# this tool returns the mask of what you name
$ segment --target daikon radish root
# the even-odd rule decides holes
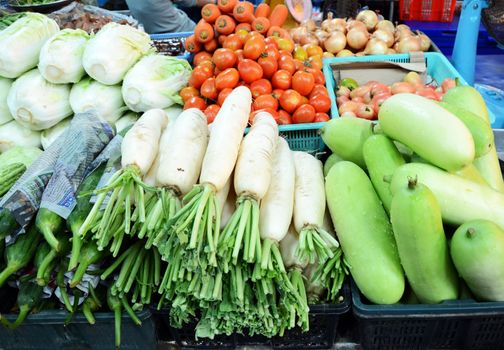
[[[183,198],[185,205],[168,223],[172,233],[177,235],[187,254],[182,264],[192,267],[199,266],[204,272],[208,267],[217,267],[217,251],[216,247],[219,239],[220,229],[220,209],[216,201],[216,193],[224,187],[234,169],[243,135],[250,114],[252,98],[250,90],[246,87],[241,86],[234,89],[226,99],[214,121],[207,149],[203,161],[200,178],[200,184],[196,186],[188,193]],[[175,251],[167,252],[167,256],[174,257]]]
[[[221,211],[221,218],[220,225],[221,231],[226,226],[234,213],[236,209],[236,202],[237,198],[232,181],[231,182],[232,177],[231,176],[228,182],[229,186],[227,186],[222,190],[217,193],[217,198],[219,203],[221,203],[220,197],[225,193],[224,189],[228,188],[227,196],[221,206],[222,210]]]
[[[183,111],[169,129],[163,133],[160,143],[159,158],[159,164],[156,176],[156,185],[161,188],[153,207],[138,235],[139,238],[147,237],[146,248],[150,248],[156,238],[157,243],[167,239],[166,235],[167,231],[159,229],[178,212],[182,206],[180,196],[187,194],[196,183],[200,173],[203,158],[208,142],[209,133],[206,118],[200,110],[192,108]]]
[[[145,222],[145,192],[156,192],[155,188],[148,186],[142,181],[142,177],[148,172],[157,154],[160,137],[168,122],[165,112],[160,109],[153,109],[144,113],[126,134],[121,145],[121,164],[122,168],[112,175],[105,186],[92,192],[97,195],[96,201],[79,231],[82,238],[94,226],[93,230],[97,230],[95,236],[99,250],[103,250],[113,236],[117,242],[122,242],[123,233],[130,234],[132,218],[132,208],[136,208],[139,222]],[[110,191],[110,196],[104,210],[100,213],[100,209]],[[121,221],[120,230],[111,229],[116,226],[117,220]],[[115,246],[113,250],[118,250]]]
[[[259,229],[259,203],[266,194],[270,184],[272,172],[272,164],[277,144],[278,130],[277,124],[273,117],[268,112],[259,112],[255,117],[251,128],[241,144],[234,175],[234,187],[237,194],[237,208],[221,235],[218,248],[219,254],[223,259],[224,271],[227,272],[227,264],[231,262],[236,266],[241,252],[243,261],[250,263],[258,261],[261,245]]]
[[[296,173],[294,208],[294,222],[295,228],[300,236],[300,240],[297,253],[302,259],[309,258],[309,263],[314,263],[317,257],[321,263],[334,255],[330,248],[340,246],[335,238],[323,229],[322,227],[326,205],[324,181],[323,166],[321,162],[313,156],[305,152],[294,152],[294,161]]]
[[[314,264],[309,264],[303,271],[303,275],[305,279],[305,287],[307,294],[307,300],[309,304],[317,304],[324,300],[323,299],[325,289],[319,280],[314,280],[313,276],[319,265],[316,261]]]

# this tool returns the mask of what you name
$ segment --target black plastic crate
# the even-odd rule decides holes
[[[298,328],[286,331],[284,335],[271,338],[256,335],[252,336],[240,334],[235,334],[231,336],[216,336],[213,340],[205,339],[195,340],[195,328],[196,322],[185,326],[181,329],[177,329],[170,326],[169,321],[169,310],[163,310],[158,312],[158,316],[169,330],[172,338],[176,341],[179,346],[194,349],[229,349],[238,346],[252,346],[257,345],[270,347],[274,349],[331,349],[336,339],[338,323],[340,316],[348,312],[350,308],[350,300],[351,296],[349,284],[345,284],[342,290],[343,301],[338,304],[326,304],[310,305],[310,328],[308,332],[303,332]],[[164,336],[160,334],[162,340]]]
[[[357,321],[359,334],[359,340],[365,350],[447,349],[476,350],[487,349],[492,350],[504,349],[504,302],[477,302],[471,299],[448,301],[436,305],[416,304],[376,305],[369,302],[361,295],[356,285],[352,283],[353,314]]]
[[[55,311],[44,311],[27,317],[25,321],[16,330],[8,330],[0,326],[0,350],[54,350],[58,349],[65,350],[105,350],[114,349],[115,340],[114,331],[114,314],[109,312],[98,312],[94,314],[96,321],[95,325],[90,325],[82,314],[75,315],[66,327],[64,322],[68,315],[67,311],[57,310]],[[148,310],[136,313],[142,322],[142,326],[136,326],[127,314],[123,314],[121,325],[121,349],[147,349],[155,349],[157,341],[154,323]],[[14,321],[17,315],[2,315],[10,321]]]

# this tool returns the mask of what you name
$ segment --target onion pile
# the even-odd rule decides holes
[[[311,20],[305,21],[298,27],[291,29],[290,34],[295,43],[303,46],[308,45],[318,45],[325,51],[322,57],[335,57],[404,53],[416,51],[428,51],[431,45],[431,41],[428,36],[418,31],[414,33],[409,26],[402,24],[395,26],[390,20],[380,20],[375,12],[370,10],[364,10],[359,13],[355,19],[333,18],[332,13],[328,13],[328,18],[322,22],[320,28]]]

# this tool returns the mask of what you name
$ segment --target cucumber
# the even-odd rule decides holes
[[[350,268],[350,272],[361,292],[371,301],[378,304],[392,304],[398,302],[402,297],[405,286],[405,280],[394,239],[390,222],[373,187],[372,183],[363,170],[353,163],[346,161],[335,163],[326,179],[326,191],[329,210],[340,243]]]
[[[393,195],[399,192],[408,178],[418,178],[418,182],[424,184],[433,192],[441,207],[442,216],[444,221],[450,224],[460,225],[468,221],[478,219],[486,219],[494,222],[504,229],[504,194],[493,190],[489,187],[446,172],[429,164],[410,163],[399,167],[394,174],[391,185],[391,190]]]
[[[422,303],[434,304],[445,300],[458,299],[458,278],[451,259],[447,242],[443,227],[440,207],[434,195],[426,186],[417,183],[415,179],[410,178],[402,184],[402,188],[393,196],[391,211],[391,220],[394,234],[398,249],[401,262],[411,287],[416,295]]]
[[[336,163],[343,160],[341,157],[333,153],[327,159],[324,164],[323,171],[324,177],[327,176],[327,175],[329,171],[335,163]]]
[[[477,115],[490,125],[489,114],[484,100],[480,93],[474,88],[466,85],[461,85],[463,86],[458,86],[447,91],[442,97],[442,101],[461,108],[466,109]]]
[[[380,108],[378,117],[382,128],[386,135],[406,145],[423,158],[441,168],[451,171],[457,170],[473,162],[475,155],[475,147],[473,137],[463,122],[451,113],[433,101],[414,94],[397,94],[387,99]]]
[[[14,163],[0,168],[0,196],[2,196],[10,190],[10,189],[23,174],[26,170],[26,166],[21,163]]]
[[[2,208],[1,210],[0,208],[0,240],[3,240],[5,237],[19,229],[20,225],[17,222],[13,214],[6,208]]]
[[[355,163],[365,169],[365,163],[362,151],[363,145],[367,138],[373,135],[373,125],[371,121],[358,118],[335,118],[326,123],[324,127],[321,130],[321,136],[324,142],[331,150],[335,154],[344,159]]]
[[[451,243],[451,255],[456,268],[474,295],[480,299],[490,301],[504,301],[504,231],[494,223],[487,220],[475,220],[467,222],[459,227],[456,231]]]
[[[390,210],[392,199],[392,194],[390,190],[390,179],[397,168],[406,162],[392,141],[386,135],[372,135],[364,144],[363,153],[367,169],[372,182],[375,189],[380,198],[387,213],[391,211]]]

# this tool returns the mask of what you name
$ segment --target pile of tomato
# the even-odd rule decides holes
[[[322,71],[322,50],[317,45],[307,49],[307,57],[301,59],[293,57],[296,47],[286,31],[277,26],[269,26],[269,22],[265,16],[251,17],[235,16],[231,26],[235,29],[230,33],[228,27],[225,35],[217,24],[220,17],[226,16],[227,26],[231,21],[231,12],[224,14],[226,10],[230,11],[230,0],[219,0],[218,5],[206,5],[202,10],[203,19],[196,27],[195,34],[186,40],[186,49],[194,53],[193,64],[194,68],[187,87],[180,92],[185,108],[198,108],[206,114],[209,124],[213,121],[227,95],[237,86],[244,85],[250,88],[253,99],[251,118],[257,111],[266,110],[275,118],[278,124],[307,123],[327,121],[331,103],[325,85],[325,80]],[[235,8],[249,2],[236,2],[232,11],[240,13]],[[257,18],[261,19],[261,32],[257,30]],[[209,13],[214,15],[213,23],[208,23]],[[208,25],[212,25],[213,32],[209,33]],[[263,6],[255,11],[266,11]]]

